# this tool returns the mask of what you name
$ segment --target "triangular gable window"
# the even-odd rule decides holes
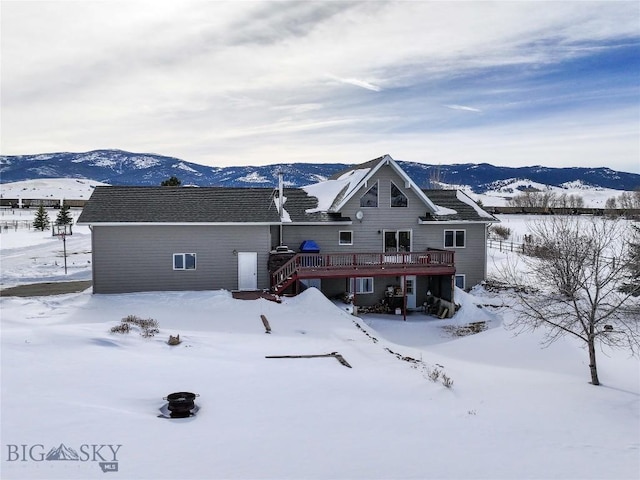
[[[408,207],[408,200],[406,196],[402,192],[392,181],[391,184],[391,207]]]
[[[360,198],[360,207],[378,207],[378,181],[372,187],[368,189],[366,193]]]

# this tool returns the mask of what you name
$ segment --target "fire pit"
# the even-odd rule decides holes
[[[200,395],[190,392],[176,392],[170,394],[163,398],[169,403],[160,409],[164,416],[168,416],[171,418],[185,418],[195,414],[199,408],[195,403],[195,398]]]

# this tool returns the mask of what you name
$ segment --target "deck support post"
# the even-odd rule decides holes
[[[357,288],[354,280],[353,285],[353,291],[352,306],[356,306],[356,302]],[[349,291],[351,286],[352,278],[356,278],[354,277],[348,277],[348,281],[349,283],[347,291]]]
[[[403,278],[403,321],[406,321],[407,299],[407,294],[406,289],[407,291],[406,275],[405,275],[401,278]]]

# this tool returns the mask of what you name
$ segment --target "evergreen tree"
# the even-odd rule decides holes
[[[33,223],[34,229],[42,231],[49,229],[50,224],[50,220],[48,214],[43,205],[40,205],[37,210],[35,216]]]
[[[56,218],[56,225],[65,225],[72,224],[73,221],[69,211],[71,207],[67,206],[62,206]]]
[[[181,185],[181,181],[175,176],[171,176],[169,179],[161,182],[161,186],[179,186]]]

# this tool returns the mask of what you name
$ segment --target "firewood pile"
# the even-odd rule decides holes
[[[363,314],[374,313],[382,314],[389,313],[388,305],[381,302],[377,304],[369,306],[358,306],[358,312]]]

